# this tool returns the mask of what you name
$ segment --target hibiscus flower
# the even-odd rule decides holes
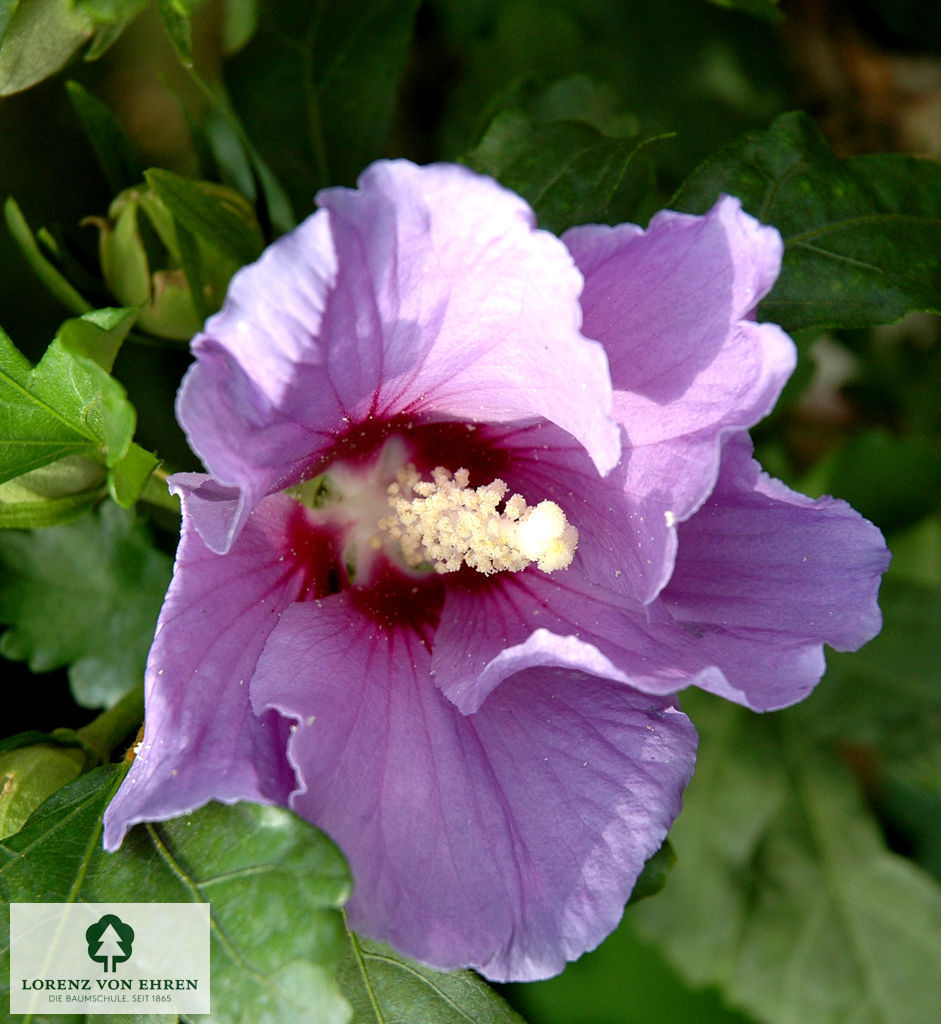
[[[210,475],[178,474],[170,480],[183,505],[182,543],[146,671],[146,731],[137,757],[105,817],[105,846],[114,850],[131,824],[184,814],[211,800],[255,800],[288,806],[332,836],[348,858],[355,882],[347,913],[354,927],[440,969],[471,965],[495,980],[544,978],[601,941],[617,924],[637,876],[677,816],[695,758],[696,732],[677,704],[676,691],[695,684],[762,711],[803,698],[823,673],[822,644],[855,649],[879,629],[876,588],[888,558],[879,532],[841,501],[805,499],[764,476],[752,460],[746,430],[770,410],[795,361],[793,343],[776,325],[755,323],[753,311],[780,271],[781,239],[725,197],[703,218],[663,212],[644,231],[635,226],[574,228],[560,240],[538,229],[522,199],[460,166],[381,162],[366,170],[357,188],[321,192],[318,212],[234,277],[225,306],[193,341],[194,361],[179,392],[178,417]]]

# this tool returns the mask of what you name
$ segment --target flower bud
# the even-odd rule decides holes
[[[184,270],[177,223],[170,209],[150,186],[142,184],[119,193],[110,206],[107,218],[88,218],[100,229],[99,248],[102,271],[107,287],[122,305],[142,307],[137,321],[140,328],[158,337],[176,340],[188,340],[201,328],[203,318],[192,294],[193,285]],[[239,267],[238,263],[208,235],[192,234],[202,278],[202,310],[208,314],[221,307],[229,280]],[[225,186],[208,182],[195,182],[203,196],[244,220],[258,239],[259,250],[264,243],[253,209],[241,194]]]

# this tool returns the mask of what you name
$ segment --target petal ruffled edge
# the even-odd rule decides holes
[[[644,232],[632,225],[574,228],[563,236],[587,280],[583,294],[584,332],[602,342],[608,354],[615,389],[614,416],[627,434],[623,446],[624,488],[650,530],[659,531],[660,556],[649,574],[647,600],[653,599],[668,579],[674,526],[696,512],[716,483],[724,437],[753,425],[771,410],[796,361],[794,343],[774,324],[756,324],[750,319],[757,301],[767,293],[779,272],[783,244],[778,233],[743,212],[738,200],[725,196],[702,218],[663,210]]]
[[[878,594],[881,578],[891,559],[880,530],[841,500],[825,497],[815,500],[795,492],[765,474],[751,456],[751,441],[742,433],[725,443],[719,481],[707,504],[679,529],[680,544],[674,574],[661,596],[661,607],[673,625],[659,624],[655,632],[674,631],[679,653],[694,657],[686,664],[712,664],[722,670],[724,681],[706,681],[703,687],[756,710],[773,710],[798,702],[817,684],[824,670],[823,643],[840,650],[856,650],[878,633],[881,627]]]
[[[278,496],[262,501],[229,553],[221,557],[205,547],[188,512],[190,492],[183,488],[183,529],[173,577],[158,623],[145,674],[146,723],[143,740],[125,780],[105,813],[105,848],[117,849],[127,829],[139,822],[164,819],[187,813],[213,799],[229,803],[244,799],[284,805],[296,781],[286,758],[287,724],[274,713],[258,717],[251,709],[248,687],[259,655],[282,610],[309,590],[318,567],[320,538],[312,531],[300,504]]]
[[[618,923],[627,898],[647,858],[659,847],[681,804],[681,795],[693,769],[696,741],[693,726],[671,702],[586,673],[582,648],[558,649],[548,665],[532,663],[507,677],[474,715],[461,715],[437,690],[428,676],[422,641],[380,631],[342,594],[289,608],[265,648],[251,691],[255,706],[295,720],[288,751],[301,785],[292,797],[292,808],[329,834],[349,858],[356,884],[348,909],[352,926],[440,969],[473,966],[494,980],[532,980],[559,972],[567,961],[598,944]]]

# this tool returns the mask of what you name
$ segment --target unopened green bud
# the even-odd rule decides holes
[[[196,283],[188,279],[182,256],[178,226],[173,214],[150,186],[143,184],[121,192],[111,204],[107,219],[89,218],[100,230],[99,242],[100,260],[105,283],[121,305],[141,307],[137,326],[156,336],[176,340],[188,340],[201,328],[204,314],[213,313],[221,306],[229,280],[240,265],[207,235],[191,233],[190,265],[195,261],[200,279],[201,302],[194,301],[192,289]],[[208,182],[192,182],[205,199],[225,210],[227,216],[237,216],[257,238],[259,251],[264,243],[253,209],[241,194],[225,186]]]

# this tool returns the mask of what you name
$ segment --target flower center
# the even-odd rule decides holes
[[[468,566],[483,574],[522,570],[533,563],[547,574],[568,567],[574,557],[579,532],[568,523],[560,506],[546,499],[531,507],[520,493],[507,497],[508,486],[501,478],[475,488],[470,486],[470,470],[461,467],[454,473],[438,465],[432,472],[432,480],[422,479],[414,464],[406,461],[406,447],[399,438],[389,439],[369,468],[340,461],[330,466],[325,473],[290,489],[289,494],[316,512],[321,521],[335,524],[342,536],[342,556],[349,582],[368,586],[377,565],[375,558],[381,552],[407,572],[445,574]]]
[[[398,472],[396,482],[387,487],[392,515],[379,519],[378,528],[399,543],[404,559],[412,568],[430,562],[438,573],[454,572],[465,564],[486,575],[504,570],[519,571],[534,563],[545,573],[565,568],[572,562],[578,539],[577,530],[568,523],[560,507],[548,499],[531,508],[519,493],[504,501],[508,488],[502,479],[471,489],[468,469],[460,468],[453,474],[441,467],[434,468],[431,482],[422,480],[411,463]]]

